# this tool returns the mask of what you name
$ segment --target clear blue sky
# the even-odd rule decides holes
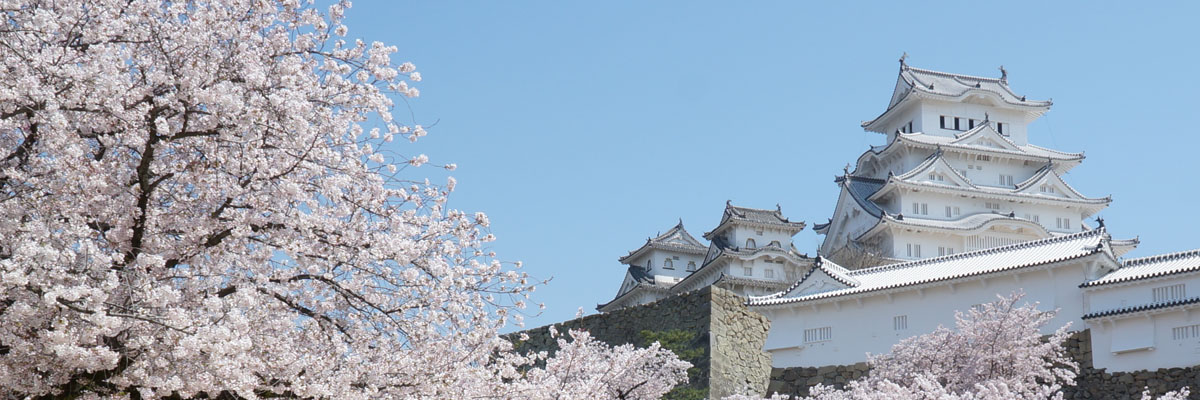
[[[499,240],[492,246],[504,260],[523,260],[529,273],[554,280],[535,294],[548,308],[528,321],[531,327],[571,318],[580,306],[588,312],[612,298],[626,269],[616,259],[682,219],[696,237],[715,225],[728,198],[738,205],[767,208],[780,204],[788,217],[813,223],[829,219],[838,193],[832,178],[868,147],[885,139],[858,127],[884,110],[895,81],[900,53],[908,51],[910,66],[994,77],[1002,63],[1008,70],[1010,86],[1033,99],[1054,98],[1054,108],[1031,127],[1031,142],[1064,151],[1085,151],[1088,159],[1065,178],[1087,196],[1113,195],[1115,203],[1101,214],[1116,237],[1141,236],[1142,244],[1130,257],[1198,248],[1195,171],[1200,164],[1200,134],[1194,132],[1200,93],[1198,2],[1152,7],[1133,3],[1033,2],[682,2],[513,2],[357,1],[348,14],[349,35],[399,46],[398,60],[415,62],[424,77],[421,97],[410,103],[417,123],[438,123],[423,141],[394,148],[403,154],[427,153],[434,162],[456,162],[459,185],[450,203],[457,209],[488,212]],[[813,255],[821,237],[806,229],[795,237],[797,247]],[[432,167],[409,171],[443,179]]]

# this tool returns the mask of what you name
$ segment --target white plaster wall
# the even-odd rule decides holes
[[[744,226],[734,226],[724,233],[730,240],[730,244],[739,248],[745,248],[747,243],[747,239],[753,239],[756,247],[763,247],[774,241],[778,241],[782,247],[787,248],[787,245],[791,243],[792,236],[780,229],[763,228]]]
[[[947,285],[925,288],[923,295],[912,287],[894,293],[890,298],[882,294],[864,298],[861,304],[852,299],[834,303],[805,302],[780,309],[754,307],[755,311],[766,313],[772,324],[764,349],[772,353],[774,367],[818,366],[851,364],[866,361],[866,353],[885,353],[902,338],[931,332],[939,325],[952,326],[954,311],[967,309],[973,305],[994,301],[997,294],[1006,295],[1018,289],[1025,290],[1027,302],[1040,302],[1039,309],[1047,310],[1060,309],[1057,315],[1044,329],[1044,333],[1050,333],[1067,323],[1072,323],[1072,330],[1082,330],[1082,296],[1077,286],[1084,281],[1084,259],[1055,267],[1052,274],[1044,270],[1025,271],[1017,278],[1010,274],[957,282],[953,289]],[[803,330],[825,326],[832,327],[833,339],[826,342],[803,344]],[[893,331],[893,316],[907,315],[908,330]]]
[[[892,235],[892,256],[895,258],[908,260],[935,257],[939,256],[938,247],[953,248],[953,253],[960,253],[965,251],[963,236],[923,232],[919,233],[915,232],[900,231],[896,232]],[[920,245],[921,249],[920,257],[916,255],[908,256],[908,244]]]
[[[1186,297],[1200,297],[1200,271],[1184,274],[1174,275],[1153,279],[1118,284],[1104,285],[1086,289],[1085,293],[1088,306],[1087,312],[1099,312],[1133,306],[1153,304],[1153,288],[1183,283],[1185,286]]]
[[[1028,144],[1027,124],[1033,121],[1026,121],[1024,113],[977,104],[952,103],[926,100],[921,105],[923,133],[944,136],[953,137],[963,132],[950,129],[940,129],[940,116],[955,117],[963,118],[962,127],[966,128],[966,119],[977,119],[977,124],[984,119],[987,112],[990,121],[1006,123],[1005,132],[1012,141],[1019,145],[1024,145]]]
[[[1154,370],[1161,368],[1186,367],[1200,365],[1200,337],[1191,337],[1177,341],[1172,335],[1172,328],[1200,324],[1200,305],[1194,305],[1189,309],[1151,315],[1133,315],[1114,321],[1089,321],[1088,326],[1091,330],[1093,364],[1096,369],[1104,368],[1111,372],[1123,371]],[[1116,352],[1112,350],[1131,347],[1131,340],[1141,342],[1140,346],[1132,347],[1147,347],[1139,350]]]
[[[648,257],[654,261],[654,267],[651,273],[655,275],[663,275],[681,279],[687,276],[692,272],[687,269],[688,262],[694,262],[697,270],[703,261],[703,256],[680,252],[658,249],[651,250]],[[665,262],[668,257],[672,259],[673,268],[667,268]]]

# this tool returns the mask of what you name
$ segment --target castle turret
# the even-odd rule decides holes
[[[912,68],[902,61],[896,87],[886,110],[879,116],[862,124],[866,131],[887,134],[887,144],[870,148],[859,157],[854,169],[835,179],[842,191],[833,217],[828,223],[815,226],[815,231],[826,236],[820,253],[851,269],[895,261],[915,259],[999,246],[1087,230],[1084,220],[1109,206],[1110,197],[1087,197],[1069,185],[1061,176],[1082,162],[1084,155],[1048,149],[1030,144],[1027,126],[1050,109],[1051,101],[1030,100],[1009,89],[1006,70],[1000,78],[985,78]],[[1132,249],[1136,242],[1124,241],[1119,254]]]

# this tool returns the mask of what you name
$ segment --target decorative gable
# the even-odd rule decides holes
[[[1010,140],[996,131],[990,122],[984,121],[981,125],[964,133],[951,143],[959,145],[974,146],[1022,153],[1026,152]]]
[[[940,150],[929,157],[924,162],[905,174],[894,177],[897,179],[906,181],[966,188],[973,188],[975,187],[968,179],[964,177],[952,166],[943,158],[943,154]]]
[[[860,282],[849,276],[850,271],[834,263],[823,257],[818,256],[811,267],[805,275],[788,289],[773,296],[778,297],[796,297],[845,289],[858,286]]]
[[[1068,185],[1053,169],[1052,165],[1048,165],[1026,181],[1021,183],[1016,186],[1015,192],[1018,193],[1050,197],[1080,200],[1089,200],[1087,198]]]

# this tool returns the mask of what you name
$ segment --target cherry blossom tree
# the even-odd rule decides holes
[[[586,382],[589,388],[614,388],[626,397],[651,397],[671,380],[630,387],[626,368],[656,365],[676,377],[680,364],[655,349],[605,348],[581,334],[542,369],[529,366],[530,358],[510,354],[496,331],[515,321],[535,283],[515,266],[500,263],[488,249],[487,216],[448,209],[446,200],[456,183],[435,184],[410,174],[431,159],[424,155],[401,154],[395,137],[414,141],[428,133],[422,125],[393,118],[394,99],[418,96],[419,74],[411,63],[393,63],[394,46],[347,39],[343,1],[322,10],[299,0],[168,1],[164,0],[0,0],[0,195],[0,396],[125,397],[206,396],[336,398],[442,397],[468,386],[479,396],[516,390],[534,397],[558,397],[554,391],[529,389],[550,382]],[[593,376],[596,365],[612,366],[603,376]]]

